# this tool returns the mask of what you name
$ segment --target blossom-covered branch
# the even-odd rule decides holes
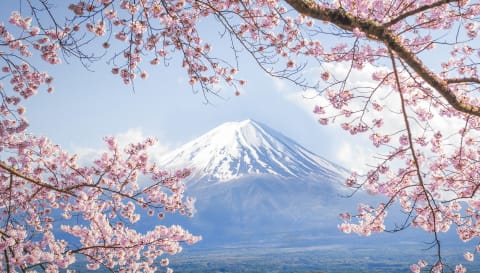
[[[199,239],[175,228],[157,228],[143,236],[126,227],[138,220],[137,206],[146,207],[148,214],[156,214],[160,210],[187,212],[191,202],[183,199],[182,174],[168,175],[157,170],[145,157],[146,142],[120,151],[111,139],[106,139],[110,151],[87,167],[78,166],[75,158],[43,137],[29,135],[23,102],[43,89],[53,93],[53,77],[35,66],[39,60],[59,66],[64,58],[79,58],[87,68],[90,61],[106,60],[113,74],[127,85],[148,77],[148,71],[162,74],[161,65],[180,64],[193,90],[218,95],[227,88],[239,95],[248,82],[241,77],[241,61],[245,59],[257,65],[268,75],[292,82],[301,88],[317,90],[320,100],[313,110],[322,125],[337,124],[352,135],[366,134],[377,152],[378,162],[365,171],[354,172],[347,182],[350,187],[386,197],[388,201],[375,206],[360,204],[358,215],[342,214],[341,230],[366,235],[387,230],[385,219],[396,203],[406,215],[398,230],[412,226],[431,234],[438,258],[429,267],[434,272],[445,271],[438,234],[454,228],[463,242],[480,238],[480,154],[478,150],[480,134],[480,79],[477,71],[480,60],[480,3],[461,0],[335,0],[289,0],[283,1],[225,0],[95,0],[73,1],[55,5],[45,0],[19,1],[19,9],[0,25],[0,150],[0,192],[2,207],[0,250],[4,253],[1,265],[5,270],[24,269],[38,263],[44,266],[69,266],[72,262],[72,250],[91,258],[91,269],[101,265],[114,268],[125,263],[152,269],[150,259],[142,265],[116,246],[123,244],[136,249],[135,256],[142,250],[142,240],[154,245],[155,250],[144,254],[152,259],[164,252],[177,251],[179,241],[193,242]],[[60,229],[77,237],[82,246],[75,250],[53,235],[56,222],[51,215],[63,209],[62,222],[76,214],[89,225],[79,226],[65,224]],[[418,272],[429,264],[423,259],[411,267],[412,272]],[[480,245],[464,254],[469,262],[480,250]],[[147,175],[151,183],[142,187],[136,180]],[[38,260],[31,253],[45,254],[48,259]],[[465,273],[465,267],[459,263],[453,271]],[[359,73],[364,80],[359,85],[353,76]],[[219,33],[219,37],[212,38],[210,33]]]

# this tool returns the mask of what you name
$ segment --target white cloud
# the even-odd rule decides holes
[[[117,140],[118,144],[120,147],[124,147],[129,144],[139,142],[145,139],[145,137],[141,129],[137,128],[131,128],[126,131],[127,132],[122,132],[115,135],[115,137]]]
[[[341,165],[352,171],[360,173],[364,173],[371,168],[367,165],[374,163],[374,159],[373,155],[376,153],[371,149],[367,148],[367,146],[356,143],[344,141],[339,146],[339,148],[335,158]]]
[[[329,124],[325,129],[326,135],[330,135],[336,139],[337,147],[330,157],[337,159],[337,162],[350,169],[358,171],[364,171],[369,169],[368,165],[375,163],[375,155],[382,151],[374,148],[368,138],[368,134],[357,135],[353,137],[347,137],[348,133],[344,132],[338,125],[343,122],[343,118],[337,118],[334,125]],[[375,111],[370,111],[364,112],[363,121],[370,122],[374,119],[383,118],[383,126],[378,128],[378,132],[384,135],[397,133],[405,129],[403,122],[403,117],[398,114],[402,111],[398,92],[386,89],[378,89],[371,98],[381,104],[386,106],[384,111],[379,112]],[[346,63],[338,63],[336,64],[324,64],[323,67],[311,69],[307,72],[307,76],[314,77],[320,75],[322,71],[328,71],[332,78],[336,78],[337,80],[344,79],[348,73],[348,81],[345,82],[345,88],[351,90],[358,87],[365,88],[372,88],[376,87],[378,83],[371,78],[372,73],[378,69],[385,70],[389,68],[383,67],[375,67],[367,64],[363,70],[350,70],[350,64]],[[278,80],[274,80],[274,85],[277,89],[279,94],[308,114],[312,119],[316,120],[319,116],[313,113],[313,110],[316,105],[329,105],[325,96],[316,90],[312,90],[299,91],[298,88],[288,88]],[[461,122],[456,122],[452,119],[436,117],[429,122],[431,127],[436,131],[440,131],[446,136],[456,133],[465,124]],[[415,119],[411,118],[410,125],[414,133],[414,138],[424,135],[425,131]],[[362,109],[364,106],[362,101],[353,100],[350,105],[350,109]],[[392,139],[392,144],[397,143],[399,134],[395,134]],[[424,103],[423,109],[429,109],[429,103],[421,101],[418,103]],[[438,115],[438,111],[434,109],[430,109],[434,115]],[[415,117],[410,108],[410,116]],[[455,142],[454,138],[450,141]]]
[[[326,63],[321,67],[309,69],[306,73],[306,76],[313,77],[318,77],[322,71],[327,71],[331,74],[331,78],[342,80],[349,76],[343,88],[352,90],[356,88],[361,88],[362,91],[371,92],[371,88],[376,88],[379,82],[373,80],[371,76],[374,72],[380,70],[384,71],[389,70],[387,67],[376,67],[368,64],[361,70],[350,69],[350,63]],[[383,125],[380,132],[385,135],[401,131],[405,127],[402,121],[403,117],[398,114],[402,111],[398,92],[385,88],[379,88],[375,92],[369,99],[385,106],[385,110],[380,112],[374,111],[365,111],[362,116],[363,120],[369,123],[375,119],[383,119]],[[281,95],[307,113],[315,120],[319,117],[312,112],[316,105],[328,105],[328,102],[324,94],[320,94],[317,90],[298,91],[298,89],[291,88],[288,93],[281,84],[274,82],[275,86],[279,87]],[[460,123],[460,127],[464,125],[461,121],[445,118],[435,118],[428,123],[435,129],[442,132],[446,135],[455,133],[461,128],[451,125]],[[430,102],[426,101],[418,101],[420,107],[438,116],[438,110],[431,108]],[[349,109],[356,109],[360,110],[364,108],[365,100],[352,100]],[[414,119],[410,119],[412,129],[420,135],[422,135],[424,130]],[[342,118],[337,118],[335,128],[342,122]],[[410,109],[409,114],[412,118],[414,115]],[[362,88],[370,88],[364,90]]]
[[[117,140],[119,147],[125,147],[131,143],[137,143],[142,141],[148,137],[144,133],[140,128],[131,128],[126,131],[119,133],[114,136]],[[100,148],[86,147],[76,147],[73,149],[73,153],[77,154],[80,163],[91,163],[91,158],[98,158],[102,153],[106,152],[106,148],[103,142]],[[170,146],[162,142],[157,139],[156,143],[149,151],[149,155],[153,160],[158,162],[158,159],[164,154],[170,150]]]
[[[115,135],[116,138],[120,147],[124,147],[131,143],[135,143],[140,142],[149,137],[145,135],[141,129],[137,128],[132,128],[124,132]],[[169,146],[155,138],[157,141],[154,146],[150,148],[149,153],[150,157],[156,160],[162,155],[169,151]]]
[[[106,151],[105,149],[97,149],[89,147],[74,147],[73,150],[73,154],[76,154],[78,157],[78,162],[82,165],[88,165],[92,163],[92,159],[94,159],[99,158],[102,153]]]
[[[371,78],[372,73],[378,70],[386,70],[386,67],[375,67],[368,64],[361,70],[350,69],[350,63],[327,63],[320,67],[310,69],[304,73],[306,77],[318,78],[323,71],[328,71],[332,78],[340,81],[346,79],[348,74],[348,80],[345,81],[344,89],[365,88],[374,88],[379,84]],[[311,113],[316,105],[324,105],[328,103],[324,95],[319,93],[317,90],[309,89],[305,91],[301,92],[291,89],[293,92],[280,92],[288,99],[306,111]],[[380,90],[376,92],[377,94],[382,93],[382,96],[378,95],[380,98],[387,93]],[[331,88],[337,88],[341,85],[335,85]],[[275,86],[280,86],[278,83],[274,82]]]
[[[284,93],[288,91],[287,83],[283,80],[276,77],[271,77],[272,81],[273,79],[273,84],[277,92]]]
[[[296,105],[303,110],[309,114],[313,119],[317,119],[317,116],[313,112],[314,107],[317,105],[327,104],[327,100],[322,96],[317,91],[312,89],[307,90],[302,92],[290,92],[285,94],[285,98]]]

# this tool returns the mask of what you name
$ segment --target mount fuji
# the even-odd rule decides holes
[[[342,236],[336,227],[339,222],[338,213],[348,210],[353,210],[357,201],[342,197],[351,193],[342,185],[348,173],[345,169],[315,154],[281,133],[259,122],[252,120],[245,120],[238,122],[228,122],[217,127],[160,158],[160,166],[166,169],[187,168],[192,169],[192,175],[186,180],[187,195],[195,197],[197,212],[193,218],[187,220],[178,218],[173,219],[192,231],[203,235],[205,243],[252,243],[260,240],[274,243],[295,240],[310,240],[312,236],[325,238],[327,232],[330,236]]]
[[[401,253],[414,253],[425,248],[425,235],[419,229],[411,229],[398,233],[380,233],[365,237],[344,234],[336,228],[341,222],[338,216],[341,212],[355,212],[359,203],[374,204],[389,201],[384,198],[359,191],[351,197],[352,191],[344,185],[345,178],[350,174],[347,170],[312,152],[281,133],[259,122],[251,120],[236,122],[229,122],[221,125],[164,156],[160,161],[162,167],[168,170],[186,167],[192,169],[192,175],[185,181],[187,188],[187,195],[195,197],[197,213],[191,218],[173,216],[165,218],[173,224],[180,224],[194,234],[202,235],[204,240],[189,249],[204,251],[214,249],[223,251],[240,250],[254,256],[253,252],[268,249],[274,249],[280,251],[322,249],[324,255],[351,255],[364,258],[369,255],[375,258],[380,253],[392,253],[392,246],[397,246]],[[391,209],[386,225],[390,228],[403,223],[406,215],[399,210]],[[444,242],[453,246],[451,238],[456,238],[455,232],[446,233]],[[394,260],[399,257],[388,257]]]
[[[205,184],[226,182],[245,177],[268,175],[281,178],[302,178],[312,176],[319,176],[337,179],[348,174],[344,169],[309,151],[291,139],[261,123],[249,119],[243,121],[225,123],[174,151],[162,158],[161,165],[171,167],[187,167],[193,170],[191,181],[201,182]]]

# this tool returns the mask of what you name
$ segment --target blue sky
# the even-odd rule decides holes
[[[312,112],[314,101],[302,98],[303,91],[297,87],[268,76],[258,68],[250,57],[245,54],[241,57],[239,77],[248,80],[239,97],[234,95],[234,90],[225,89],[220,93],[222,98],[207,94],[208,103],[202,93],[193,94],[184,70],[173,62],[167,67],[143,65],[150,75],[148,79],[135,81],[135,91],[110,72],[111,67],[107,65],[105,59],[91,65],[89,72],[76,60],[67,59],[63,64],[55,66],[33,61],[33,63],[54,77],[55,93],[40,92],[26,103],[26,116],[30,123],[30,132],[47,136],[63,147],[72,152],[90,148],[95,149],[102,147],[102,137],[108,135],[121,135],[125,138],[140,136],[153,136],[158,139],[163,151],[169,150],[197,137],[224,122],[244,120],[250,118],[266,124],[290,137],[314,152],[333,161],[348,166],[358,166],[360,156],[364,157],[368,155],[353,137],[348,136],[338,127],[325,127],[318,124]],[[217,39],[212,42],[213,50],[224,54],[224,45]],[[205,23],[206,39],[216,37],[210,25],[214,21]],[[0,14],[0,22],[7,22],[10,11],[5,8]]]
[[[223,122],[240,120],[251,118],[267,124],[291,137],[305,146],[322,155],[329,157],[338,147],[337,129],[332,130],[318,124],[308,105],[304,106],[292,100],[292,96],[302,98],[302,92],[297,87],[280,84],[277,80],[264,75],[253,66],[249,66],[247,70],[251,72],[245,78],[249,81],[239,97],[235,96],[233,90],[225,89],[221,94],[224,98],[208,95],[208,104],[202,93],[194,94],[186,79],[186,74],[181,68],[175,67],[162,68],[152,67],[149,78],[145,80],[137,80],[135,91],[109,72],[109,68],[102,63],[94,64],[94,72],[87,71],[74,61],[69,64],[62,64],[48,69],[54,78],[55,91],[52,95],[42,91],[28,102],[26,115],[31,124],[30,130],[35,133],[46,135],[56,142],[69,149],[82,146],[100,146],[102,136],[124,133],[131,129],[141,130],[145,135],[157,137],[163,145],[173,148],[204,133]]]

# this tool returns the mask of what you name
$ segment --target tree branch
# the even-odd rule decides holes
[[[361,18],[352,15],[341,8],[331,9],[323,7],[314,0],[284,0],[296,10],[303,14],[313,18],[331,23],[347,31],[352,31],[357,28],[364,33],[368,39],[374,40],[382,43],[395,53],[395,55],[411,67],[417,74],[420,77],[445,98],[450,105],[455,109],[464,113],[474,115],[480,117],[480,107],[475,105],[464,102],[454,94],[448,86],[448,82],[442,79],[431,70],[411,51],[402,43],[398,36],[391,31],[387,26],[379,24],[375,21]]]
[[[480,85],[480,79],[475,77],[466,77],[464,78],[456,78],[446,79],[447,84],[467,83],[479,83]]]
[[[409,122],[404,98],[397,69],[395,61],[395,57],[392,51],[389,51],[390,56],[394,72],[395,80],[400,98],[401,108],[405,126],[407,131],[407,135],[410,149],[415,167],[419,185],[422,189],[427,205],[430,210],[433,224],[432,228],[434,236],[434,240],[437,247],[437,254],[438,260],[437,264],[442,263],[441,248],[441,243],[438,235],[437,226],[436,212],[438,211],[438,207],[433,197],[431,192],[426,188],[422,175],[420,171],[420,166],[418,157],[417,157],[413,142],[412,136],[412,132],[411,127]]]
[[[2,169],[15,176],[19,177],[28,181],[38,186],[46,188],[54,191],[59,192],[73,196],[76,196],[73,192],[56,187],[31,178],[24,174],[14,168],[7,165],[3,162],[0,162],[0,169]]]
[[[440,0],[442,1],[435,2],[431,4],[422,6],[404,13],[391,20],[383,25],[385,27],[389,27],[411,16],[427,10],[447,4],[452,2],[456,2],[459,0]]]

